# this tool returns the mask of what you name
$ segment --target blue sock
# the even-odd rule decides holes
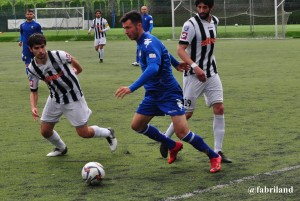
[[[148,126],[144,131],[138,132],[141,133],[156,141],[164,143],[168,149],[173,149],[175,147],[176,143],[176,142],[167,136],[163,134],[155,127],[149,124],[148,125]]]
[[[206,154],[207,154],[210,159],[213,158],[217,158],[218,156],[204,141],[200,136],[190,131],[185,137],[180,140],[182,140],[189,143],[195,148],[200,151],[205,153]]]

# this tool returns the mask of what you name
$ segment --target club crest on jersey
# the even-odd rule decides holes
[[[177,106],[181,109],[179,110],[183,110],[183,104],[181,100],[180,99],[176,99],[177,103]]]
[[[187,39],[188,33],[186,32],[182,32],[180,38],[180,39],[185,40]]]
[[[147,46],[153,41],[151,39],[147,38],[145,39],[144,40],[144,44],[146,47],[147,49]]]
[[[184,26],[183,30],[186,32],[189,30],[189,26]]]
[[[34,29],[34,26],[31,26],[31,29]]]

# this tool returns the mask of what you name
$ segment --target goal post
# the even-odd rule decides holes
[[[41,25],[43,29],[52,29],[57,31],[58,32],[61,30],[74,30],[78,33],[80,29],[84,30],[84,7],[68,7],[64,8],[35,8],[35,13],[36,21],[38,21]]]
[[[285,38],[285,31],[290,12],[286,12],[284,8],[285,0],[214,0],[214,7],[212,11],[212,14],[217,16],[220,20],[218,29],[224,36],[229,35],[230,37],[241,38],[245,37],[262,38]],[[196,8],[194,4],[195,0],[171,0],[172,24],[172,35],[173,39],[178,39],[184,22],[197,13]]]
[[[284,10],[285,0],[274,0],[274,4],[275,22],[275,37],[276,39],[281,38],[285,38],[286,30],[285,28],[288,20],[288,18],[291,13]],[[279,19],[277,18],[282,17]]]

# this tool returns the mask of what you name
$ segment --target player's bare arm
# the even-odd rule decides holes
[[[31,110],[34,121],[38,120],[36,119],[40,117],[38,113],[37,105],[38,97],[38,92],[36,91],[32,92],[30,92],[30,98]]]
[[[204,71],[197,65],[198,66],[193,66],[194,62],[190,57],[186,51],[185,51],[188,46],[189,45],[179,44],[177,48],[177,53],[180,58],[185,62],[191,66],[193,68],[194,72],[198,78],[201,82],[205,82],[206,81],[206,77]]]
[[[125,98],[125,95],[132,93],[130,89],[128,88],[130,87],[127,87],[123,86],[119,88],[115,93],[115,95],[117,98],[121,98],[121,100],[124,96]]]
[[[184,62],[180,62],[178,66],[175,67],[176,70],[182,72],[185,70],[190,70],[191,66],[190,68],[190,64],[189,66],[188,64]]]
[[[71,59],[71,64],[76,75],[82,72],[82,68],[80,64],[76,59],[77,58],[73,57]]]

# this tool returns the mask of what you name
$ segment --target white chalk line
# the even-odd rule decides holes
[[[230,186],[234,184],[241,183],[246,181],[253,180],[263,175],[267,175],[270,176],[279,174],[285,172],[293,170],[298,169],[300,168],[300,165],[295,165],[297,166],[286,167],[282,169],[255,175],[251,176],[244,177],[240,179],[232,180],[234,181],[228,181],[230,182],[226,184],[222,184],[214,186],[204,189],[199,190],[195,190],[192,192],[181,195],[169,197],[162,199],[164,201],[169,201],[183,199],[189,198],[195,196],[195,195],[211,191],[218,189],[222,189],[226,187]]]

